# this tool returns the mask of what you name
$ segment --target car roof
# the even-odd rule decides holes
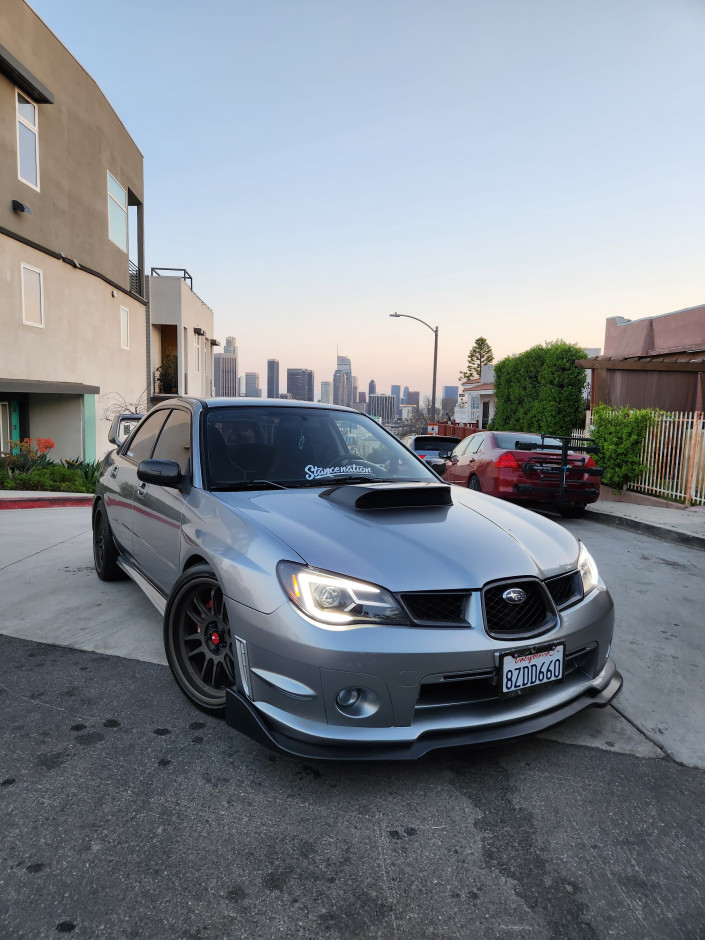
[[[173,407],[179,403],[194,406],[199,405],[204,409],[208,409],[224,407],[258,407],[265,406],[298,407],[316,410],[332,410],[359,415],[364,414],[356,409],[327,403],[304,401],[295,399],[230,397],[219,397],[204,399],[191,396],[180,396],[159,402],[160,406],[167,405]]]

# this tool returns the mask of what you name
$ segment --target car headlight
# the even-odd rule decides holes
[[[340,626],[352,624],[401,624],[406,622],[397,602],[389,592],[375,585],[288,562],[281,562],[277,570],[281,584],[291,601],[308,616],[325,624]]]
[[[586,595],[598,585],[599,577],[597,566],[595,560],[585,546],[581,543],[578,561],[578,566],[583,585],[584,595]]]

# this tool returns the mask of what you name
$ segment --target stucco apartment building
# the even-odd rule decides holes
[[[108,450],[108,422],[100,398],[114,393],[133,403],[145,394],[151,364],[147,358],[148,334],[144,288],[143,221],[143,157],[98,85],[23,0],[1,0],[0,11],[0,163],[0,449],[7,449],[8,441],[26,437],[51,437],[55,442],[54,458],[95,458]]]

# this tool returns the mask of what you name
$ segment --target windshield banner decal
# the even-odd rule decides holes
[[[355,464],[352,464],[341,467],[331,467],[323,468],[313,465],[308,465],[305,467],[306,479],[311,480],[321,477],[340,475],[370,475],[373,471],[371,467]]]

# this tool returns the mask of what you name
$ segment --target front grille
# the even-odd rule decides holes
[[[581,576],[579,572],[572,572],[572,573],[547,580],[545,584],[555,604],[558,609],[563,609],[583,599],[583,588]]]
[[[558,622],[550,599],[540,581],[526,579],[519,581],[505,582],[486,587],[483,592],[483,601],[486,631],[490,636],[501,639],[516,639],[533,637],[552,629]],[[519,588],[525,592],[526,598],[522,603],[512,604],[503,598],[503,594],[511,588]]]
[[[472,672],[454,673],[426,677],[420,687],[416,708],[420,710],[443,708],[456,708],[477,703],[499,699],[499,669],[490,669]],[[580,672],[586,680],[594,678],[597,664],[598,647],[595,642],[566,655],[564,665],[564,679]],[[523,693],[527,695],[545,692],[548,687],[540,685]]]
[[[424,623],[438,623],[467,624],[464,615],[465,606],[468,595],[462,592],[438,592],[418,593],[414,592],[401,594],[401,600],[412,619]]]

